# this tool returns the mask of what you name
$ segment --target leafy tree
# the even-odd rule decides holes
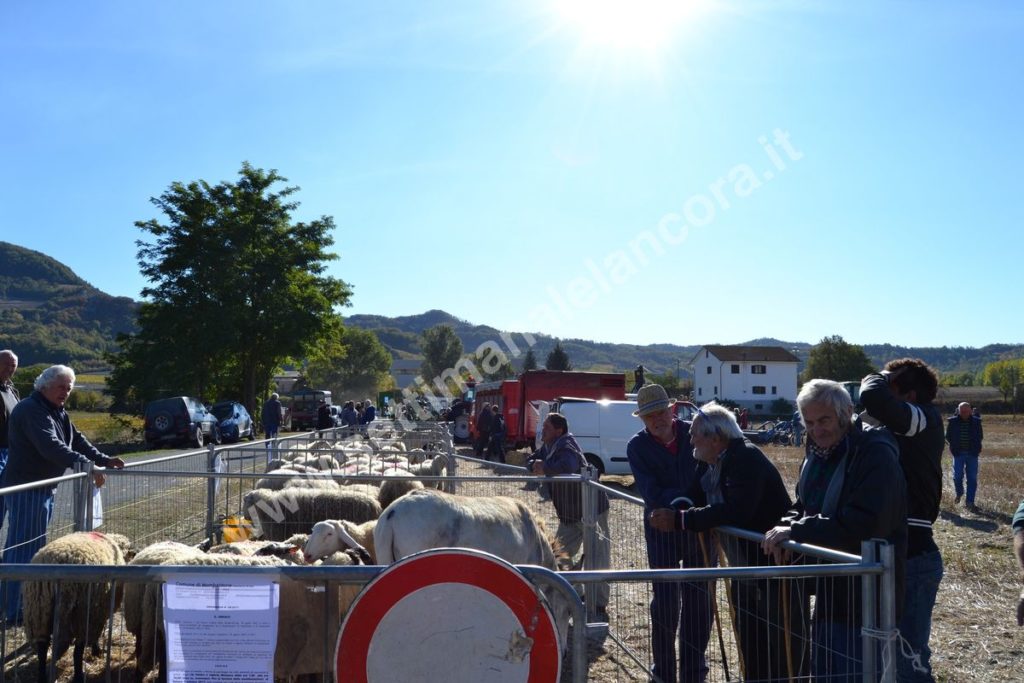
[[[446,372],[458,367],[463,351],[462,343],[450,325],[440,324],[427,329],[421,334],[421,346],[424,358],[421,368],[421,374],[424,380],[429,384],[436,378],[446,376]]]
[[[875,370],[861,346],[848,343],[839,334],[823,339],[810,350],[804,373],[805,381],[809,379],[829,379],[837,381],[859,380]]]
[[[138,319],[139,333],[119,336],[121,351],[109,357],[114,367],[109,383],[116,400],[147,400],[161,395],[185,393],[207,398],[236,394],[251,411],[256,407],[256,394],[265,391],[276,369],[289,358],[300,358],[317,348],[324,336],[338,327],[337,308],[347,305],[351,290],[342,280],[324,275],[326,262],[338,257],[325,250],[333,244],[334,219],[326,215],[309,222],[291,221],[298,204],[291,197],[299,188],[277,186],[288,181],[274,170],[264,171],[243,162],[237,182],[212,185],[202,180],[189,183],[174,182],[153,204],[164,214],[165,223],[155,219],[135,223],[152,241],[137,241],[139,269],[148,282]]]
[[[669,396],[678,397],[682,396],[682,389],[680,381],[674,371],[661,374],[647,373],[645,378],[648,383],[659,384],[665,389]],[[628,380],[626,385],[629,386]]]
[[[524,371],[534,370],[538,368],[537,360],[532,348],[529,348],[523,360],[522,369]]]
[[[546,360],[545,367],[547,370],[566,371],[572,370],[572,365],[567,354],[563,348],[559,340],[548,355]]]
[[[1014,359],[1010,360],[1002,360],[987,364],[983,374],[985,385],[997,387],[1005,400],[1009,401],[1014,392],[1014,388],[1019,384],[1024,376],[1024,359]]]
[[[391,354],[372,331],[338,325],[336,331],[323,340],[321,347],[311,354],[304,373],[309,386],[329,389],[338,399],[349,398],[353,400],[361,400],[367,396],[375,398],[377,391],[386,383],[392,360]]]
[[[770,406],[771,413],[774,415],[786,417],[791,416],[795,409],[793,404],[785,398],[779,397],[772,402]]]
[[[499,350],[487,348],[481,353],[474,353],[469,357],[469,361],[479,374],[482,379],[493,381],[514,378],[517,373],[509,358]]]

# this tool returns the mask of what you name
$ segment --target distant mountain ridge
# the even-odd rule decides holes
[[[627,371],[641,364],[656,374],[678,373],[680,377],[691,377],[691,371],[687,365],[703,345],[677,345],[666,343],[647,345],[618,344],[570,338],[560,340],[575,369],[609,371]],[[391,317],[375,315],[354,315],[346,318],[346,324],[375,332],[396,358],[420,358],[419,337],[422,331],[438,324],[451,325],[468,353],[486,342],[497,342],[505,351],[506,347],[500,340],[501,331],[489,326],[470,323],[441,310],[434,309],[418,315]],[[981,348],[963,347],[905,347],[888,344],[861,344],[875,367],[881,367],[890,360],[903,357],[920,358],[944,374],[982,371],[987,363],[1003,359],[1024,357],[1024,344],[991,344]],[[780,346],[794,353],[804,364],[813,344],[780,340],[772,338],[758,338],[739,344],[743,346]],[[558,339],[547,335],[535,334],[534,355],[541,366]],[[523,333],[510,332],[516,345],[523,342]],[[521,355],[512,362],[518,368],[522,362]],[[717,344],[716,340],[709,339],[706,344]],[[847,339],[851,343],[860,343],[856,340]],[[526,347],[521,347],[521,353],[525,354]]]
[[[128,297],[113,297],[93,287],[65,265],[47,255],[0,240],[0,348],[12,348],[18,353],[21,366],[42,362],[70,364],[81,372],[106,368],[103,354],[116,349],[116,334],[136,332],[135,318],[139,304]],[[552,336],[534,333],[533,353],[541,366],[556,342],[560,340],[575,369],[626,371],[641,364],[656,373],[678,372],[681,377],[691,376],[688,364],[702,345],[676,345],[668,343],[645,345],[619,344],[570,338],[559,340]],[[468,352],[487,342],[497,343],[505,352],[511,350],[499,329],[462,320],[442,310],[433,309],[417,315],[391,317],[376,315],[356,315],[345,318],[348,325],[374,331],[396,358],[413,359],[421,357],[419,335],[436,324],[451,324]],[[988,363],[1003,359],[1024,357],[1024,344],[991,344],[984,347],[903,347],[886,344],[863,344],[864,351],[878,368],[890,359],[907,356],[921,358],[943,373],[978,373]],[[753,346],[782,346],[804,362],[813,344],[758,337],[742,345]],[[518,331],[504,333],[518,348],[520,355],[511,360],[519,368],[527,348],[526,336]],[[706,344],[715,344],[719,340],[709,339]]]
[[[19,355],[19,364],[25,366],[42,362],[70,364],[78,371],[89,371],[106,367],[102,354],[116,349],[115,339],[118,333],[135,331],[135,319],[138,303],[127,297],[114,297],[104,293],[80,278],[67,266],[44,254],[0,240],[0,348],[11,348]]]

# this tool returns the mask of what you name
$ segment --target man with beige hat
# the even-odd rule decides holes
[[[676,530],[672,524],[654,526],[654,510],[665,508],[683,509],[688,506],[705,504],[699,480],[708,467],[694,458],[689,432],[689,424],[674,417],[670,408],[675,402],[659,384],[648,384],[637,392],[637,409],[633,414],[642,420],[644,429],[631,438],[627,446],[627,455],[638,491],[645,502],[644,530],[649,566],[653,569],[670,569],[702,567],[706,564],[698,535],[690,531]],[[705,655],[711,628],[711,596],[704,582],[688,583],[654,582],[650,610],[653,659],[652,676],[667,683],[698,683],[704,680],[708,671]],[[678,642],[678,678],[677,673],[676,642]]]

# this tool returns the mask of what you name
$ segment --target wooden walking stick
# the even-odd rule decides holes
[[[719,614],[715,597],[714,584],[714,579],[709,584],[711,591],[711,601],[713,617],[717,627],[717,631],[724,673],[726,681],[730,678],[722,628]],[[705,532],[699,532],[698,539],[704,560],[705,566],[710,566],[709,555],[705,542]]]
[[[741,639],[737,617],[737,608],[733,601],[731,593],[729,589],[734,580],[726,580],[726,595],[733,629],[737,644],[737,652],[740,665],[742,679],[746,680],[747,676],[744,656],[742,647],[740,647]],[[728,564],[721,541],[720,535],[716,532],[712,533],[718,553],[720,566]]]

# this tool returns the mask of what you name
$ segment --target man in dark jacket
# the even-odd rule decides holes
[[[13,385],[12,378],[18,367],[18,359],[12,350],[1,350],[0,355],[0,479],[6,466],[8,458],[8,423],[10,415],[20,399],[17,389]],[[2,527],[5,510],[4,498],[0,495],[0,527]]]
[[[641,388],[637,395],[637,409],[633,414],[641,419],[645,427],[627,443],[627,455],[638,491],[645,502],[644,529],[649,568],[656,569],[694,568],[706,566],[705,555],[711,549],[701,547],[698,535],[690,531],[660,530],[651,525],[653,512],[660,508],[675,508],[685,499],[703,506],[703,496],[692,501],[693,489],[707,468],[695,460],[689,438],[689,424],[674,418],[670,408],[675,402],[660,385],[650,384]],[[650,605],[653,663],[652,674],[665,683],[699,683],[705,680],[708,671],[705,654],[711,627],[711,596],[705,582],[654,582],[652,589],[653,597]],[[677,678],[676,642],[679,649]]]
[[[331,429],[336,426],[333,419],[329,407],[324,399],[321,399],[318,406],[317,415],[317,430],[326,430]]]
[[[933,609],[943,573],[942,556],[933,538],[932,525],[938,517],[942,488],[941,458],[944,447],[943,419],[933,402],[938,390],[938,376],[922,360],[905,358],[888,362],[882,372],[867,375],[861,383],[860,400],[868,414],[894,435],[899,449],[900,464],[907,485],[908,533],[905,593],[901,620],[898,625],[901,634],[920,657],[920,668],[915,668],[910,659],[899,657],[897,670],[899,682],[935,683],[931,671],[929,641]]]
[[[493,419],[493,413],[489,402],[485,402],[482,406],[475,425],[477,433],[477,441],[474,447],[475,454],[477,458],[482,458],[489,443],[491,426]]]
[[[282,412],[282,406],[279,398],[279,394],[275,392],[271,394],[270,399],[263,405],[261,413],[261,422],[267,439],[272,439],[277,438],[281,422]]]
[[[73,388],[75,375],[71,368],[56,364],[44,370],[35,380],[33,393],[12,411],[8,428],[9,458],[0,486],[13,486],[58,477],[76,463],[92,461],[99,466],[120,469],[125,463],[119,458],[106,456],[95,448],[72,424],[64,406]],[[46,542],[46,532],[52,513],[56,484],[10,494],[7,504],[9,515],[8,535],[3,553],[3,563],[27,563]],[[5,615],[9,624],[20,622],[20,581],[7,581],[5,587]],[[95,471],[94,480],[97,488],[105,482],[103,474]]]
[[[587,463],[582,451],[574,437],[569,431],[567,419],[559,413],[549,413],[542,426],[541,437],[544,445],[534,454],[535,459],[532,465],[532,473],[542,476],[551,476],[579,474]],[[559,520],[556,538],[575,566],[584,537],[583,492],[581,483],[573,482],[553,482],[550,487],[550,495]],[[609,569],[610,565],[610,532],[608,524],[609,500],[606,493],[598,490],[596,542],[585,558],[587,570]],[[607,620],[607,608],[610,592],[608,584],[601,583],[596,586],[596,614],[599,619]]]
[[[773,527],[792,505],[782,477],[772,462],[755,446],[746,440],[733,412],[713,402],[701,406],[690,427],[690,440],[695,458],[709,466],[700,483],[708,504],[703,507],[689,507],[680,511],[664,508],[653,511],[651,525],[662,531],[681,530],[704,532],[719,526],[730,526],[763,533]],[[803,657],[793,652],[785,653],[787,629],[792,642],[799,644],[802,639],[794,634],[804,632],[785,624],[780,581],[748,579],[731,581],[729,587],[731,607],[746,679],[769,682],[784,681],[800,676]],[[771,563],[754,542],[722,534],[720,539],[731,566],[763,566]],[[797,616],[800,610],[790,609],[789,614]]]
[[[907,531],[906,482],[899,463],[896,441],[886,429],[863,430],[853,419],[853,402],[842,384],[829,380],[815,379],[804,384],[796,400],[806,429],[806,453],[797,488],[797,501],[778,526],[768,531],[762,548],[781,562],[786,556],[781,544],[788,539],[860,555],[862,542],[876,537],[894,544],[896,583],[896,619],[901,614]],[[812,671],[816,679],[839,683],[862,681],[861,594],[859,580],[817,580],[813,629]]]
[[[977,512],[975,501],[980,453],[982,449],[983,433],[981,418],[973,415],[970,403],[963,402],[958,405],[958,413],[949,419],[946,431],[946,439],[953,457],[953,472],[956,501],[958,505],[964,494],[964,476],[966,471],[966,504],[970,511]]]

